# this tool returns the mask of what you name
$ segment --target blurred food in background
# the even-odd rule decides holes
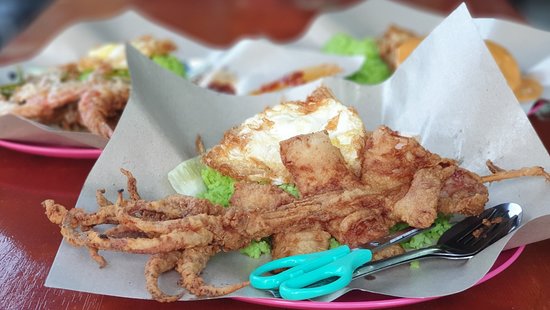
[[[392,24],[380,38],[367,38],[359,40],[345,34],[339,34],[332,37],[326,44],[324,48],[324,52],[346,55],[364,55],[366,59],[362,68],[347,79],[363,84],[374,84],[381,83],[390,76],[392,71],[402,64],[405,60],[422,41],[423,37],[418,35],[411,31]],[[486,39],[486,44],[510,87],[520,102],[525,102],[539,98],[543,90],[542,85],[534,79],[522,75],[520,68],[515,58],[507,49],[495,42]]]
[[[128,100],[130,89],[130,76],[126,60],[125,47],[123,43],[109,43],[90,50],[88,54],[78,61],[43,70],[39,73],[27,74],[20,70],[15,76],[15,80],[12,84],[0,86],[0,115],[9,113],[27,118],[48,125],[56,126],[65,130],[78,131],[87,131],[108,138],[112,135],[115,126]],[[143,36],[130,42],[135,48],[161,66],[181,76],[185,76],[185,69],[183,64],[171,54],[177,48],[172,41],[156,39],[150,36]]]

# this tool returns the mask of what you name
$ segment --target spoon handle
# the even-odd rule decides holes
[[[353,279],[354,279],[374,273],[383,270],[399,265],[411,262],[422,258],[438,256],[446,256],[447,252],[436,246],[426,248],[412,251],[396,256],[381,260],[368,263],[356,269],[353,275]]]

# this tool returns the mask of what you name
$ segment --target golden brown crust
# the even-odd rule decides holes
[[[399,255],[404,254],[405,250],[399,244],[396,244],[389,246],[377,251],[373,252],[372,262],[373,261],[375,261],[385,259]]]
[[[230,200],[230,206],[239,209],[250,212],[260,209],[263,211],[273,210],[277,207],[281,205],[287,204],[294,200],[294,197],[274,185],[243,182],[239,182],[235,184],[235,190]]]
[[[328,249],[329,245],[330,234],[327,232],[321,229],[320,225],[314,225],[314,227],[298,231],[291,231],[275,234],[272,239],[272,252],[271,250],[272,258],[275,259],[300,254],[304,254],[322,251]]]
[[[299,135],[280,143],[280,151],[282,162],[286,168],[293,177],[293,181],[296,185],[303,197],[324,192],[354,187],[359,185],[359,180],[348,168],[340,151],[332,145],[326,131],[303,135]]]
[[[385,62],[390,66],[392,70],[395,70],[397,66],[396,61],[396,51],[399,46],[410,38],[417,37],[415,33],[395,25],[390,25],[386,31],[383,35],[378,41],[378,47],[380,55]]]

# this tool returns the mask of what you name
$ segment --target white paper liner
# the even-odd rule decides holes
[[[310,67],[328,64],[335,64],[343,70],[334,76],[343,77],[351,75],[360,68],[364,60],[363,56],[346,57],[326,54],[317,49],[305,49],[274,44],[264,39],[257,40],[242,40],[216,60],[199,84],[206,88],[220,71],[234,75],[236,79],[234,84],[237,95],[246,95],[266,84],[279,79],[293,72]]]

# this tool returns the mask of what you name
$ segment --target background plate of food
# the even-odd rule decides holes
[[[396,68],[405,61],[431,30],[443,20],[443,16],[390,1],[372,0],[361,3],[343,11],[325,14],[316,19],[302,38],[290,44],[294,46],[313,48],[334,54],[347,55],[366,55],[367,59],[360,70],[348,78],[361,84],[377,84],[387,79]],[[474,18],[475,22],[490,51],[525,112],[529,110],[536,100],[550,95],[550,85],[548,81],[550,67],[544,63],[550,49],[550,33],[514,22],[493,18]]]
[[[271,70],[264,70],[253,79],[266,84],[279,77],[280,69],[288,73],[298,71],[306,64],[321,70],[307,70],[302,80],[295,79],[293,83],[309,81],[328,75],[349,75],[361,65],[364,56],[334,56],[312,50],[308,51],[279,47],[264,41],[246,41],[225,52],[215,50],[188,39],[149,21],[135,12],[130,11],[108,20],[80,23],[70,27],[58,36],[34,58],[16,65],[8,65],[0,69],[0,124],[5,129],[0,132],[0,138],[23,145],[27,143],[40,143],[45,152],[38,152],[42,155],[55,154],[69,156],[77,156],[82,147],[102,149],[110,138],[128,100],[131,84],[126,59],[124,43],[129,41],[131,45],[162,67],[181,77],[198,80],[211,67],[217,64],[235,72],[236,89],[244,82],[251,80],[252,72],[258,71],[258,67],[244,66],[242,62],[229,67],[227,62],[215,60],[222,54],[233,55],[235,50],[266,62],[272,65]],[[219,90],[226,79],[209,81],[205,86]],[[78,147],[70,152],[45,151],[49,147]],[[86,135],[93,135],[103,139],[90,144]],[[5,116],[9,114],[19,116],[21,121],[16,122]],[[19,151],[30,151],[34,149],[18,147]],[[9,147],[15,144],[3,144]]]

